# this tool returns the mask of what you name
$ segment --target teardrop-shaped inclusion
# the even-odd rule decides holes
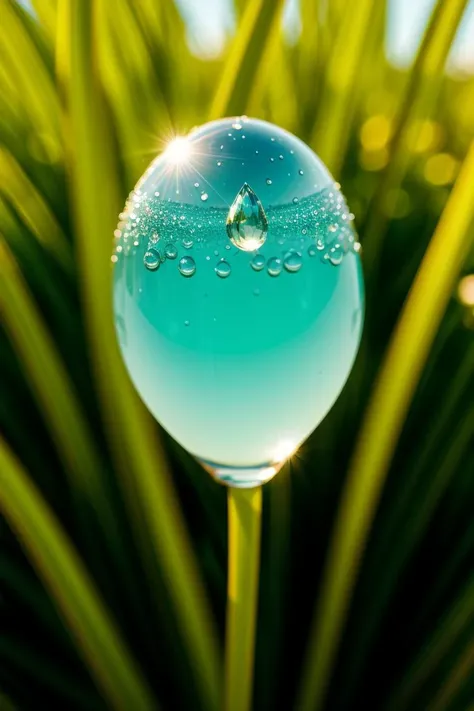
[[[248,184],[246,182],[239,191],[229,211],[226,224],[227,232],[230,239],[235,246],[242,250],[251,252],[262,246],[266,239],[268,228],[268,222],[262,205],[256,194]]]

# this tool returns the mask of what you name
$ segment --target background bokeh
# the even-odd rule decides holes
[[[282,125],[310,144],[328,165],[349,201],[360,237],[367,289],[367,316],[362,346],[354,371],[334,410],[265,490],[254,709],[432,711],[471,711],[474,694],[474,282],[473,269],[474,156],[467,151],[474,136],[473,1],[387,2],[380,0],[300,0],[288,9],[282,0],[202,2],[159,0],[37,0],[29,4],[0,0],[0,304],[1,310],[0,477],[0,709],[219,709],[226,587],[226,493],[153,422],[133,392],[118,354],[112,322],[110,291],[112,236],[119,210],[146,166],[170,139],[211,118],[245,113]]]

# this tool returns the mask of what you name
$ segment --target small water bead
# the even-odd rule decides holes
[[[271,184],[272,186],[272,180],[269,178],[266,179],[266,184],[270,186]]]
[[[332,247],[329,253],[329,260],[332,265],[336,266],[340,265],[343,259],[344,255],[343,251],[338,244],[334,247]]]
[[[118,261],[118,256],[114,254],[114,255],[111,256],[111,262],[113,263],[117,263]]]
[[[148,270],[153,271],[157,270],[160,264],[160,255],[157,250],[152,248],[145,253],[143,260],[144,265]]]
[[[232,124],[232,128],[234,128],[236,130],[241,130],[242,126],[243,125],[238,122],[236,122]]]
[[[231,249],[230,245],[226,245],[225,248],[226,250],[230,250]]]
[[[216,265],[215,270],[216,274],[221,278],[226,278],[230,275],[231,271],[231,269],[230,265],[227,261],[223,260],[222,260]]]
[[[300,200],[296,197],[294,197],[292,201],[294,203],[292,204],[297,204],[299,201]]]
[[[298,272],[302,266],[302,256],[299,252],[293,251],[285,256],[283,264],[285,268],[288,272],[293,273]]]
[[[200,184],[198,183],[200,182],[195,182],[194,185],[195,188],[198,188]]]
[[[274,162],[274,158],[272,157],[271,156],[269,160],[271,161],[269,162]]]
[[[328,228],[329,232],[334,233],[336,232],[338,228],[336,224],[330,224]]]
[[[154,195],[156,196],[154,197],[158,197],[160,196],[160,192],[159,191],[155,191]]]
[[[318,252],[317,252],[316,248],[312,245],[310,245],[307,251],[309,256],[312,257],[316,256]]]
[[[253,292],[254,296],[259,296],[260,294],[260,289],[256,288]]]
[[[220,167],[222,166],[222,162],[221,161],[217,161],[217,166]]]
[[[252,268],[256,271],[260,271],[264,268],[265,264],[265,259],[263,255],[259,254],[255,255],[251,262],[251,264]]]
[[[325,245],[324,241],[320,238],[317,238],[316,243],[315,242],[317,251],[321,251],[325,249]]]
[[[188,249],[192,248],[194,243],[192,239],[189,237],[185,237],[182,241],[182,245],[187,249]]]
[[[190,325],[190,321],[189,320],[185,320],[184,323],[184,324],[186,327]]]
[[[280,154],[279,156],[279,160],[283,160],[284,159],[283,155]]]
[[[269,275],[275,277],[281,273],[282,269],[282,260],[277,257],[273,257],[268,260],[267,270]]]
[[[204,202],[208,200],[208,194],[204,192],[204,193],[201,194],[201,198],[199,199]]]
[[[362,249],[362,246],[360,242],[354,242],[353,246],[353,250],[356,254],[360,254]]]
[[[195,262],[193,258],[189,256],[184,256],[179,260],[178,267],[181,274],[186,277],[190,277],[193,276],[196,270],[196,266]]]
[[[178,254],[177,249],[174,244],[170,243],[168,243],[165,247],[165,254],[167,258],[172,260],[176,258]]]
[[[304,174],[304,172],[301,168],[298,172],[300,176],[303,176]]]

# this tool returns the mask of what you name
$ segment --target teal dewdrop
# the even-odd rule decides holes
[[[125,364],[140,396],[162,426],[220,480],[234,486],[256,486],[272,477],[287,457],[309,436],[335,402],[350,372],[359,345],[363,319],[363,280],[353,219],[338,185],[312,150],[293,135],[267,122],[241,117],[210,122],[173,141],[149,167],[128,199],[115,234],[113,295],[117,334]]]

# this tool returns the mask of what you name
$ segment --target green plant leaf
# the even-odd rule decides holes
[[[73,0],[71,4],[70,45],[71,60],[70,107],[72,131],[69,141],[72,147],[71,162],[78,241],[78,253],[90,340],[100,398],[111,444],[137,540],[150,542],[157,563],[162,569],[182,636],[200,692],[209,709],[217,709],[220,701],[220,662],[214,625],[185,525],[161,449],[149,416],[133,390],[119,355],[113,327],[110,253],[114,223],[119,210],[119,201],[113,155],[111,149],[98,76],[93,64],[92,3]],[[149,565],[149,573],[153,576],[148,554],[143,553]]]
[[[2,440],[0,440],[0,509],[17,534],[43,582],[53,596],[60,612],[96,682],[110,702],[112,708],[125,711],[132,708],[138,711],[156,709],[157,706],[97,593],[87,571],[54,515],[36,488]]]
[[[331,542],[319,600],[313,623],[304,671],[298,711],[317,711],[321,708],[336,655],[356,577],[358,563],[367,538],[390,461],[407,412],[430,348],[453,288],[457,276],[469,249],[467,234],[474,216],[474,147],[473,143],[419,270],[397,325],[373,392],[361,429],[352,462],[344,488]],[[449,239],[450,250],[445,249]]]
[[[245,112],[254,83],[257,79],[260,65],[273,27],[279,21],[284,4],[282,0],[255,0],[255,2],[247,2],[238,31],[235,37],[214,96],[210,112],[210,118],[215,119],[220,117],[241,114]]]

